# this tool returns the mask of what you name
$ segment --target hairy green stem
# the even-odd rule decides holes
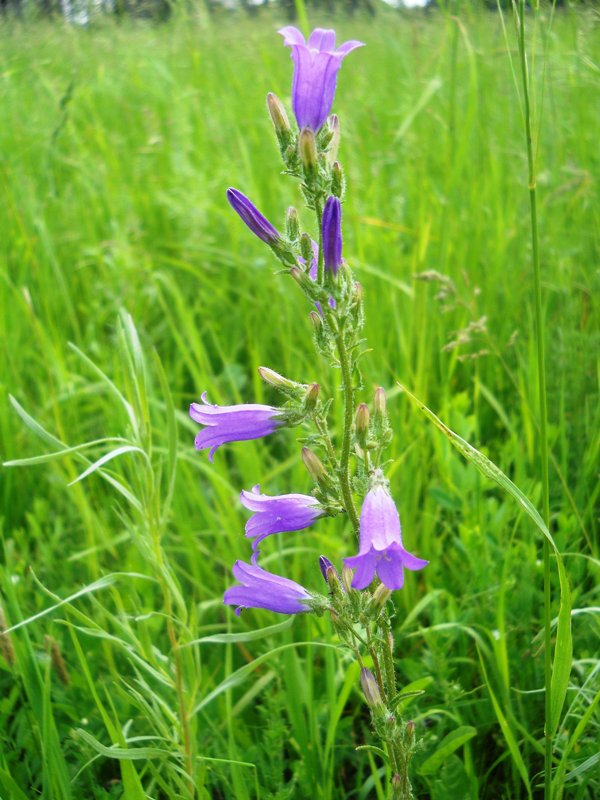
[[[534,286],[535,316],[535,328],[537,351],[539,416],[540,420],[540,449],[543,518],[548,528],[550,520],[547,415],[544,333],[538,229],[537,220],[536,173],[533,151],[529,83],[525,44],[525,0],[519,0],[518,13],[519,52],[524,96],[524,119],[528,164],[528,178]],[[544,655],[545,697],[544,800],[551,800],[552,786],[552,761],[553,739],[551,725],[552,708],[551,691],[552,663],[551,630],[550,549],[548,541],[544,538],[543,547],[544,603]]]
[[[397,695],[397,690],[395,672],[393,661],[392,643],[389,634],[389,627],[387,623],[387,611],[385,611],[385,618],[386,622],[385,626],[381,626],[383,637],[383,650],[387,689],[389,703],[392,704]]]
[[[349,471],[349,464],[354,412],[354,391],[352,381],[352,370],[351,357],[346,349],[343,332],[336,337],[336,343],[342,374],[344,397],[344,422],[341,453],[339,465],[338,477],[346,511],[351,521],[354,531],[358,536],[359,530],[359,520],[352,494]]]
[[[336,470],[338,469],[337,457],[328,430],[326,422],[319,414],[314,416],[315,427],[322,438],[324,442],[326,451],[332,468]]]

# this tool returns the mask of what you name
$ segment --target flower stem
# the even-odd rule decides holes
[[[345,508],[356,534],[359,534],[359,520],[352,494],[349,471],[349,463],[354,412],[354,390],[352,382],[352,368],[351,357],[346,349],[343,332],[336,337],[336,343],[342,375],[344,398],[344,421],[342,443],[338,475],[341,490]]]
[[[525,0],[519,0],[518,13],[518,32],[519,52],[524,98],[524,119],[528,164],[528,178],[533,266],[535,313],[535,328],[537,351],[539,416],[540,420],[540,459],[542,490],[542,509],[544,521],[549,528],[550,513],[549,494],[547,416],[544,333],[538,229],[537,222],[536,173],[533,150],[529,83],[525,44]],[[548,541],[544,538],[543,547],[544,615],[544,653],[545,699],[544,799],[550,800],[552,791],[552,761],[553,739],[551,725],[552,708],[551,691],[552,666],[550,568],[550,550]]]
[[[381,626],[383,639],[383,648],[384,662],[386,677],[388,699],[391,705],[395,699],[397,694],[397,690],[395,672],[393,661],[392,642],[390,637],[388,617],[387,611],[385,611],[385,626]]]

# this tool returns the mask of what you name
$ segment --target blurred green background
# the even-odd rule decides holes
[[[337,387],[313,354],[308,309],[295,286],[229,209],[224,190],[231,184],[245,192],[277,226],[289,204],[302,205],[298,187],[282,170],[264,102],[268,90],[290,103],[291,62],[276,31],[287,19],[284,8],[212,14],[202,8],[173,11],[167,23],[100,18],[87,27],[6,17],[0,27],[1,458],[26,464],[0,470],[1,514],[0,592],[3,628],[30,621],[0,640],[0,796],[5,800],[28,798],[190,798],[183,717],[189,720],[195,793],[200,798],[383,798],[382,764],[376,751],[354,749],[371,741],[368,716],[348,654],[326,646],[333,638],[328,620],[302,617],[254,640],[252,632],[282,621],[263,611],[237,617],[220,603],[234,559],[249,556],[238,492],[258,482],[270,494],[310,489],[299,457],[298,430],[220,449],[213,465],[192,447],[195,430],[186,409],[206,389],[213,403],[277,402],[255,371],[262,364],[302,382],[317,381],[335,398],[331,421],[340,421]],[[407,546],[432,562],[396,595],[397,667],[402,685],[426,691],[403,702],[423,739],[413,778],[418,798],[539,798],[543,726],[542,578],[540,536],[513,501],[480,476],[401,395],[396,382],[405,384],[452,428],[494,460],[538,506],[540,502],[535,349],[527,176],[512,18],[466,6],[423,13],[380,8],[375,16],[309,13],[311,25],[335,26],[341,40],[359,37],[368,46],[348,57],[341,70],[334,109],[340,118],[348,193],[344,208],[344,253],[364,287],[370,352],[363,360],[366,402],[377,384],[386,387],[394,433],[389,474]],[[555,797],[594,798],[600,793],[598,774],[598,379],[600,46],[597,12],[587,7],[544,8],[528,19],[535,121],[551,448],[551,529],[564,558],[573,594],[574,659],[565,711],[555,739]],[[338,563],[354,549],[342,520],[333,520],[265,544],[266,566],[324,592],[316,560],[322,552]],[[73,486],[67,485],[99,458],[118,449],[116,456]],[[249,633],[245,640],[194,641],[227,633]],[[186,704],[177,704],[179,674]]]

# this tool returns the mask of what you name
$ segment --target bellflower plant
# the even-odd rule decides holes
[[[347,260],[342,257],[342,207],[346,186],[338,155],[340,124],[337,115],[329,116],[334,100],[337,75],[344,57],[363,43],[352,40],[336,48],[334,30],[316,29],[306,41],[297,28],[287,27],[280,30],[293,58],[292,106],[298,127],[292,127],[283,103],[271,92],[266,98],[286,176],[297,179],[313,224],[305,228],[295,207],[287,208],[281,232],[237,188],[227,190],[228,201],[253,234],[268,245],[284,267],[279,273],[290,277],[306,298],[315,348],[323,363],[336,371],[343,400],[343,413],[331,433],[332,399],[322,398],[318,383],[301,383],[265,366],[258,367],[261,378],[281,399],[279,405],[246,404],[227,406],[210,405],[204,396],[190,407],[190,416],[203,427],[196,437],[196,449],[209,449],[209,460],[221,444],[264,437],[280,429],[301,425],[306,431],[301,456],[313,486],[310,494],[298,493],[262,494],[258,485],[240,495],[242,505],[252,513],[244,531],[252,543],[252,564],[237,560],[232,571],[237,584],[225,590],[224,603],[241,609],[262,609],[280,614],[329,614],[336,634],[359,662],[361,688],[370,710],[373,731],[384,747],[390,800],[413,800],[408,768],[416,746],[415,724],[401,719],[393,656],[394,644],[390,610],[393,592],[404,587],[405,570],[417,572],[429,563],[408,551],[403,544],[399,515],[386,476],[383,455],[392,438],[384,389],[376,388],[371,407],[356,396],[363,388],[357,361],[364,352],[363,290]],[[259,545],[274,534],[292,535],[342,514],[353,540],[359,542],[358,555],[351,540],[340,545],[344,565],[341,574],[326,555],[317,560],[328,591],[326,595],[259,567]]]

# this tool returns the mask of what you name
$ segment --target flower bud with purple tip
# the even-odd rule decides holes
[[[279,233],[275,228],[243,193],[234,188],[230,187],[227,191],[227,198],[232,207],[251,231],[259,238],[268,245],[273,246],[281,242],[281,237]]]
[[[319,565],[324,579],[328,585],[333,596],[342,596],[345,590],[341,582],[340,574],[330,560],[326,557],[322,555],[319,559]]]
[[[336,276],[342,263],[342,239],[341,220],[342,216],[340,199],[334,196],[330,196],[327,200],[324,208],[322,222],[323,257],[326,270]]]

